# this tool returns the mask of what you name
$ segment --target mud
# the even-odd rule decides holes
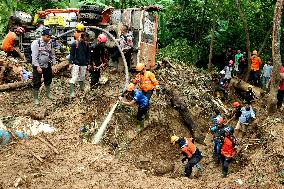
[[[202,163],[204,171],[203,175],[197,178],[194,171],[193,177],[189,179],[182,176],[183,166],[180,161],[179,149],[169,144],[169,139],[172,134],[191,136],[180,118],[179,113],[168,104],[166,97],[153,95],[150,110],[150,118],[145,122],[146,128],[138,136],[135,132],[136,123],[135,118],[136,110],[119,105],[115,112],[101,143],[97,145],[83,142],[79,130],[82,125],[96,122],[100,125],[115,102],[123,85],[123,75],[109,74],[109,83],[98,87],[96,91],[90,91],[84,94],[78,91],[76,99],[69,99],[68,94],[68,77],[56,78],[53,83],[52,90],[55,100],[51,102],[45,100],[42,91],[41,100],[42,106],[38,108],[33,107],[31,89],[26,89],[0,93],[0,107],[1,117],[10,116],[26,116],[27,110],[48,112],[41,121],[49,124],[57,128],[57,132],[40,136],[53,144],[52,145],[59,151],[58,155],[48,146],[35,138],[23,141],[14,141],[8,145],[0,148],[0,169],[1,173],[0,182],[0,188],[193,188],[281,188],[279,173],[283,168],[283,122],[283,114],[279,113],[272,118],[262,117],[255,126],[249,130],[245,142],[250,138],[261,138],[263,142],[245,147],[247,143],[242,144],[243,150],[236,161],[231,164],[228,178],[221,178],[221,166],[214,164],[211,155],[211,146],[205,146],[197,144],[204,156]],[[182,93],[197,124],[204,133],[208,132],[209,113],[213,107],[207,107],[204,101],[199,100],[206,91],[196,94],[196,99],[184,92],[181,88],[176,88]],[[198,71],[184,67],[177,71],[184,76]],[[159,79],[163,81],[165,85],[172,85],[173,80],[166,81],[162,73],[157,73]],[[257,115],[265,114],[261,107],[256,104]],[[194,81],[188,88],[193,91]],[[270,122],[278,118],[279,122]],[[179,80],[185,87],[188,85]],[[237,179],[241,179],[242,183],[238,183]],[[36,156],[42,158],[42,163]]]

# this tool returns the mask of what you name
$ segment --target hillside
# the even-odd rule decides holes
[[[41,107],[34,107],[31,89],[24,89],[0,93],[0,114],[2,118],[10,116],[11,121],[19,116],[24,120],[29,120],[31,112],[46,112],[46,116],[40,121],[49,124],[57,129],[54,133],[39,135],[57,149],[59,153],[35,137],[26,140],[14,141],[0,149],[1,167],[0,188],[193,188],[283,188],[284,170],[284,126],[283,111],[268,117],[265,108],[265,103],[260,100],[253,105],[257,114],[257,120],[253,123],[239,148],[241,151],[229,169],[229,174],[227,178],[221,178],[221,166],[217,166],[213,163],[211,145],[197,144],[203,153],[204,157],[202,161],[204,172],[202,176],[189,179],[182,176],[183,169],[178,149],[170,144],[170,136],[174,134],[185,136],[190,136],[189,132],[182,121],[179,113],[171,104],[168,97],[165,93],[158,96],[154,94],[151,100],[150,117],[145,123],[147,128],[138,135],[135,134],[135,110],[119,105],[115,111],[103,140],[99,145],[83,142],[79,129],[84,125],[93,125],[100,126],[111,108],[116,102],[124,82],[124,77],[122,73],[110,73],[107,69],[103,74],[109,79],[107,83],[98,87],[96,91],[89,91],[84,94],[78,91],[76,98],[70,100],[69,95],[68,74],[63,74],[53,80],[52,92],[55,99],[52,103],[44,100],[42,91]],[[161,68],[156,71],[156,75],[163,87],[170,91],[174,91],[187,106],[200,134],[205,139],[209,126],[209,118],[214,106],[211,95],[212,85],[212,77],[196,68],[168,62],[162,64]],[[236,121],[232,121],[230,125],[235,126]],[[41,161],[35,156],[40,157]]]

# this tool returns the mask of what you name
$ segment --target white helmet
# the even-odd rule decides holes
[[[219,72],[221,73],[219,74],[224,75],[225,73],[225,71],[223,70]]]

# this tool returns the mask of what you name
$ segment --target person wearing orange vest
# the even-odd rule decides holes
[[[253,54],[251,58],[251,69],[249,77],[249,81],[253,83],[251,84],[258,86],[259,74],[260,67],[262,63],[261,58],[260,60],[260,56],[259,58],[256,50],[254,50],[252,54]]]
[[[9,31],[9,32],[4,39],[2,45],[1,49],[7,53],[7,56],[19,57],[25,60],[25,59],[24,55],[20,52],[19,45],[19,36],[25,33],[25,29],[22,27],[16,27],[18,28],[14,31],[16,32]]]
[[[138,63],[136,67],[136,70],[137,74],[132,80],[133,83],[138,85],[145,96],[150,100],[151,97],[155,88],[158,89],[159,89],[158,81],[156,79],[154,73],[153,73],[150,71],[146,71],[145,66],[143,63]]]
[[[237,145],[237,141],[235,137],[233,135],[234,129],[231,127],[227,127],[224,129],[225,133],[224,142],[221,149],[222,161],[223,162],[222,169],[222,176],[225,177],[227,176],[228,172],[229,163],[231,160],[236,154],[235,146]]]
[[[179,137],[175,135],[171,137],[171,144],[178,144],[179,148],[181,149],[181,153],[185,156],[182,160],[182,164],[183,163],[187,160],[188,160],[187,165],[186,163],[184,174],[186,177],[190,177],[192,170],[192,169],[195,165],[199,171],[202,171],[202,169],[199,163],[202,158],[202,155],[200,150],[195,146],[193,138],[189,138]]]

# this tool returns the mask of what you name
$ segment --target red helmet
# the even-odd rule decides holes
[[[224,123],[224,119],[221,117],[217,118],[218,125],[219,124],[223,124]]]
[[[25,33],[25,29],[22,27],[17,27],[15,31],[16,33],[21,34]]]
[[[229,63],[229,65],[233,65],[234,61],[233,63],[233,60],[230,60]]]
[[[236,108],[240,106],[240,103],[236,101],[237,102],[233,102],[232,105],[235,109]]]
[[[108,40],[107,36],[104,34],[100,34],[97,39],[99,43],[106,43]]]

